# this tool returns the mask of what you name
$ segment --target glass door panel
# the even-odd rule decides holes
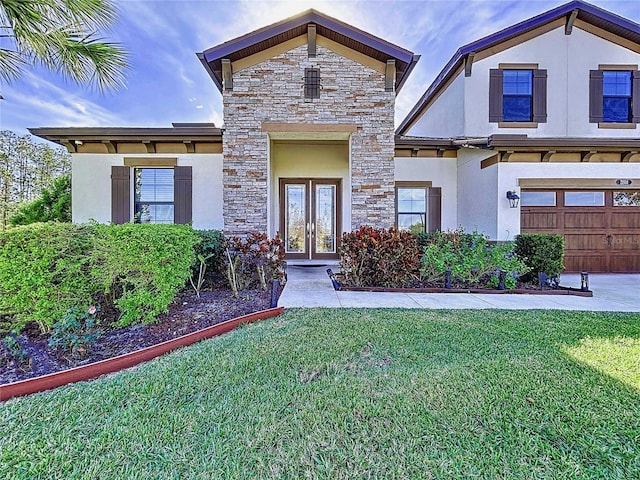
[[[315,199],[314,224],[311,230],[315,230],[315,253],[326,254],[336,254],[336,185],[326,184],[315,184]]]
[[[306,233],[307,217],[307,197],[305,184],[285,184],[285,250],[287,254],[304,254],[307,250],[307,237]]]

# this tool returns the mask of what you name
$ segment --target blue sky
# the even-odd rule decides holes
[[[110,40],[122,43],[130,53],[131,68],[127,73],[127,87],[121,91],[103,94],[67,81],[60,76],[39,68],[33,68],[13,84],[0,84],[0,90],[5,99],[0,102],[0,129],[8,129],[24,135],[27,127],[114,126],[170,126],[172,122],[213,122],[218,126],[223,125],[221,96],[197,58],[195,53],[308,9],[313,8],[421,55],[421,59],[396,100],[396,125],[402,120],[458,47],[567,2],[542,0],[509,1],[505,0],[354,1],[300,0],[293,1],[123,0],[117,2],[120,12],[118,20],[105,36]],[[593,4],[640,23],[640,0],[592,0]]]

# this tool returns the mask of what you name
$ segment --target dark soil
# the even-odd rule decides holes
[[[135,325],[119,329],[104,327],[105,319],[112,312],[100,312],[103,332],[85,351],[72,353],[65,351],[53,350],[48,347],[48,335],[41,334],[36,326],[29,326],[16,338],[23,352],[22,358],[16,358],[0,342],[0,385],[47,374],[103,360],[151,346],[243,315],[270,308],[271,291],[249,290],[240,292],[239,298],[235,299],[228,288],[219,288],[201,292],[199,299],[193,291],[182,292],[170,306],[168,313],[158,316],[157,323],[146,325]]]

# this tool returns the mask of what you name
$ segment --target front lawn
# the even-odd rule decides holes
[[[120,374],[0,404],[0,478],[112,478],[116,479],[193,478],[301,478],[637,478],[640,470],[640,319],[637,314],[531,311],[311,310],[290,310],[282,316],[179,351]]]

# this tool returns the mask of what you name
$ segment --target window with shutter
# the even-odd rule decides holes
[[[489,87],[489,121],[493,123],[500,122],[531,123],[529,122],[542,123],[547,122],[547,75],[546,70],[532,69],[491,69]]]
[[[614,124],[618,123],[627,124],[640,123],[640,73],[636,70],[617,70],[610,68],[590,71],[589,96],[589,119],[590,123]]]
[[[438,187],[421,186],[413,184],[404,184],[400,183],[396,185],[396,225],[399,230],[406,230],[415,233],[433,232],[439,230],[441,225],[441,189]]]

